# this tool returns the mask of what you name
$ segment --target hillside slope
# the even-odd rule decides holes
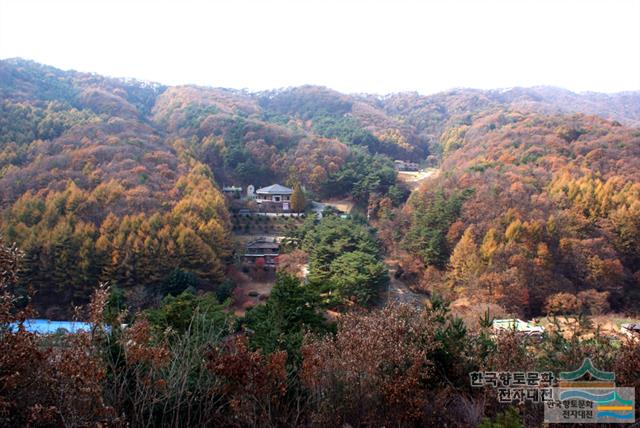
[[[83,303],[100,280],[107,280],[146,301],[161,293],[167,277],[176,269],[195,273],[202,288],[215,288],[224,280],[226,266],[230,262],[229,211],[217,185],[268,185],[274,183],[304,185],[312,198],[352,197],[358,209],[405,224],[388,238],[412,249],[424,263],[449,276],[450,258],[464,230],[473,224],[474,246],[489,232],[504,255],[481,273],[499,284],[515,284],[529,295],[510,305],[537,314],[548,296],[559,290],[608,292],[613,306],[621,307],[620,296],[633,288],[638,274],[638,130],[632,127],[640,122],[640,93],[578,94],[555,88],[519,88],[490,91],[463,89],[436,94],[349,95],[313,85],[255,93],[230,89],[189,86],[169,87],[154,83],[103,77],[95,74],[64,71],[22,59],[0,60],[0,232],[26,252],[21,285],[36,287],[36,306],[53,317],[66,312],[71,304]],[[392,159],[403,159],[432,165],[441,164],[443,173],[432,187],[445,189],[441,194],[428,190],[413,199],[404,213],[397,211],[406,192],[396,180]],[[537,266],[546,251],[555,263],[544,268],[546,290],[522,279],[524,265]],[[616,287],[599,283],[597,272],[616,272]],[[518,238],[502,237],[509,228]]]
[[[577,312],[579,304],[592,313],[608,310],[636,309],[640,281],[640,130],[592,116],[551,116],[502,110],[478,115],[471,123],[450,127],[444,132],[439,144],[444,154],[441,174],[413,195],[404,211],[383,216],[382,227],[391,247],[396,241],[423,267],[418,269],[424,291],[443,293],[453,299],[464,298],[470,301],[496,303],[508,310],[531,316],[553,310],[554,305],[568,305],[564,310]]]

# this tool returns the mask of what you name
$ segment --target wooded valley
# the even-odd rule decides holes
[[[586,356],[640,393],[639,342],[594,334],[593,316],[637,318],[640,311],[640,92],[610,94],[578,93],[547,87],[484,90],[462,89],[435,94],[343,94],[324,87],[304,86],[259,92],[195,86],[174,86],[58,69],[22,59],[0,60],[0,343],[0,426],[540,426],[542,411],[529,403],[506,405],[487,392],[469,387],[469,372],[484,370],[574,370]],[[261,190],[276,183],[292,188],[290,218],[262,216],[257,202],[244,199],[249,185]],[[512,332],[496,336],[491,329],[495,317],[549,320],[553,327],[535,344]],[[76,317],[95,326],[88,334],[39,336],[19,327],[28,319],[68,320]],[[273,234],[280,251],[271,267],[263,256],[248,266],[244,240]],[[415,165],[432,172],[412,188],[398,173],[398,165]],[[389,295],[399,282],[411,295],[412,303],[394,301]],[[268,284],[269,292],[253,296],[241,287],[242,283]],[[349,201],[350,212],[338,211],[336,201]],[[572,318],[573,323],[561,326],[558,317]],[[326,204],[324,211],[314,211],[314,203]]]

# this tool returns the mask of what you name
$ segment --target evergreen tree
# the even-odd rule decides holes
[[[176,241],[179,250],[179,266],[185,270],[193,272],[201,279],[216,283],[223,279],[223,271],[221,262],[208,245],[190,228],[179,226],[179,230]]]
[[[319,312],[319,303],[318,296],[306,287],[302,285],[298,279],[288,274],[279,273],[269,299],[265,305],[257,306],[248,312],[245,319],[246,326],[252,331],[251,343],[254,348],[261,349],[265,354],[280,350],[286,350],[291,361],[298,359],[303,337],[306,330],[319,331],[325,329],[323,319]]]
[[[404,248],[420,256],[425,265],[433,265],[440,268],[445,267],[449,257],[449,248],[447,243],[446,236],[450,226],[459,216],[462,202],[468,195],[469,191],[455,192],[446,198],[442,189],[438,189],[432,196],[429,201],[419,200],[414,203],[410,226],[403,243]]]
[[[190,291],[185,291],[177,296],[173,296],[169,295],[164,298],[162,306],[157,309],[148,311],[148,317],[150,322],[162,331],[170,328],[178,333],[183,333],[189,329],[196,313],[204,317],[207,323],[218,326],[222,331],[226,330],[226,334],[231,333],[230,328],[233,317],[225,311],[225,306],[220,304],[213,293],[205,293],[201,295],[196,295]]]
[[[51,257],[52,268],[51,273],[51,280],[55,283],[58,290],[67,293],[73,294],[74,281],[78,277],[75,275],[77,266],[77,252],[73,240],[73,230],[69,218],[65,218],[58,223],[54,228],[51,233],[49,253]]]
[[[197,276],[190,272],[188,272],[175,268],[165,280],[162,287],[163,294],[168,294],[174,296],[178,295],[190,288],[193,289],[197,288],[198,284],[198,280]]]
[[[351,301],[363,306],[370,305],[377,295],[388,284],[389,278],[386,266],[372,255],[358,251],[344,253],[331,264],[331,275],[329,280],[339,297],[345,300]]]

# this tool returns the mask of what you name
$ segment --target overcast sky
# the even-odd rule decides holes
[[[424,1],[239,0],[227,1],[21,0],[0,0],[0,58],[23,57],[61,68],[156,81],[167,84],[196,84],[256,90],[317,83],[345,92],[385,93],[410,90],[431,93],[456,87],[497,88],[516,86],[553,85],[577,91],[611,92],[640,89],[640,0],[582,0]]]

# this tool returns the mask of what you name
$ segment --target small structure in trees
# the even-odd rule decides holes
[[[239,199],[240,199],[242,192],[242,187],[238,186],[223,186],[222,188],[223,194],[228,195],[234,198]]]
[[[537,326],[532,323],[528,322],[518,319],[497,319],[493,321],[493,329],[495,332],[514,331],[521,334],[528,336],[537,337],[541,337],[544,332],[544,327],[540,326]]]
[[[255,265],[261,264],[263,266],[269,266],[271,267],[276,265],[277,258],[279,254],[280,244],[275,239],[271,240],[264,238],[260,238],[247,244],[245,251],[244,258],[245,262]]]
[[[640,324],[636,323],[627,323],[621,325],[621,330],[623,334],[632,339],[636,340],[640,340]]]
[[[398,171],[419,171],[421,166],[417,163],[401,160],[394,160],[394,168]]]
[[[246,191],[246,199],[250,200],[254,200],[256,199],[255,188],[253,185],[248,185]]]

